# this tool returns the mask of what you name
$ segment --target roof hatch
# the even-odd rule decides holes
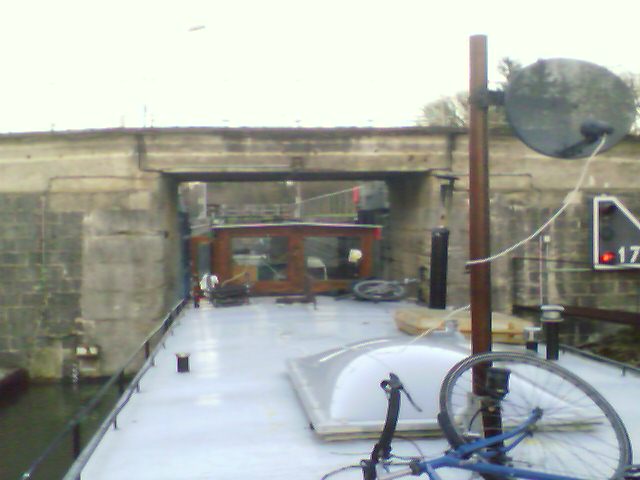
[[[468,343],[455,329],[450,331],[434,332],[427,337],[411,340],[399,338],[381,338],[367,340],[298,359],[291,359],[287,362],[288,372],[313,428],[321,436],[334,439],[376,435],[380,431],[384,422],[387,405],[386,395],[380,387],[380,382],[392,372],[399,376],[405,387],[423,412],[419,412],[405,401],[400,412],[398,431],[439,434],[437,419],[440,384],[448,370],[456,363],[469,354]]]

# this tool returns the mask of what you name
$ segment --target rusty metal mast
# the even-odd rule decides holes
[[[486,258],[490,256],[489,178],[488,157],[488,105],[487,70],[487,38],[483,35],[470,36],[470,107],[469,130],[469,186],[470,192],[469,231],[470,256],[471,260]],[[477,353],[491,350],[491,289],[490,264],[487,262],[470,265],[471,318],[472,322],[472,352]]]

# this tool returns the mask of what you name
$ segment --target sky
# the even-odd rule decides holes
[[[616,73],[640,73],[640,58],[635,47],[640,6],[639,0],[609,0],[605,2],[565,0],[508,1],[496,0],[122,0],[24,0],[9,3],[5,0],[0,17],[0,41],[3,67],[0,79],[0,132],[54,131],[96,128],[193,126],[312,127],[359,126],[390,127],[414,125],[422,107],[431,101],[468,89],[469,36],[480,34],[488,37],[490,81],[500,81],[496,68],[501,58],[508,56],[526,65],[540,58],[566,57],[590,61],[604,66]]]

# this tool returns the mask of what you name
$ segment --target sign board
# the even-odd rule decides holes
[[[615,270],[640,268],[640,222],[622,203],[616,196],[600,195],[593,198],[593,268],[597,270]]]

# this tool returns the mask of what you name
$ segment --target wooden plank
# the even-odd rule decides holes
[[[442,330],[451,312],[446,310],[432,309],[424,307],[412,307],[395,310],[394,319],[399,329],[412,335],[418,335],[423,334],[430,330]],[[492,337],[495,342],[519,344],[524,343],[523,331],[525,327],[532,326],[534,323],[514,316],[493,312],[492,317]],[[458,323],[458,330],[469,339],[472,331],[470,313],[467,311],[459,313],[451,318]]]

